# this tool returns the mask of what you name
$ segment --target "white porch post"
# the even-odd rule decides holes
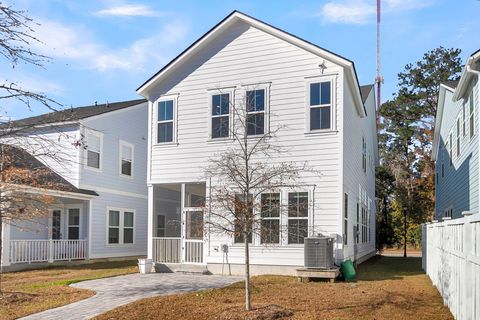
[[[148,209],[147,220],[148,218],[147,225],[147,258],[149,259],[153,259],[153,236],[154,214],[154,189],[153,185],[148,185]]]
[[[10,226],[9,224],[4,222],[2,225],[3,230],[2,231],[2,250],[1,265],[4,266],[9,266],[10,264]]]
[[[88,226],[87,245],[88,248],[87,251],[85,259],[88,260],[90,259],[92,250],[92,225],[93,227],[92,219],[93,215],[92,208],[92,200],[88,200],[88,222],[87,220]]]

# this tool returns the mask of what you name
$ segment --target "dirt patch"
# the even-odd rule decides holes
[[[285,319],[289,318],[293,315],[293,311],[284,309],[284,308],[278,305],[271,304],[269,305],[259,305],[255,306],[252,310],[248,311],[245,310],[244,306],[236,306],[225,310],[221,314],[213,319],[220,320],[246,320],[244,319],[253,320],[274,320]]]
[[[0,305],[5,305],[15,303],[22,303],[30,301],[35,298],[35,295],[21,292],[5,292],[2,294],[0,294]]]
[[[208,290],[194,293],[155,297],[142,300],[120,307],[97,317],[97,320],[114,319],[151,319],[190,320],[213,319],[224,320],[265,319],[260,316],[272,316],[266,319],[362,319],[417,320],[422,319],[453,320],[452,316],[439,294],[429,279],[421,270],[421,258],[386,257],[376,257],[361,265],[358,270],[358,281],[354,283],[329,283],[321,282],[299,283],[295,277],[273,276],[252,277],[252,305],[259,313],[247,313],[243,311],[244,301],[244,283],[237,283],[225,288]],[[270,307],[264,312],[260,308],[275,305],[279,308]],[[287,315],[284,311],[293,313]]]

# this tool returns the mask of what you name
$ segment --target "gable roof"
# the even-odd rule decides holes
[[[455,80],[451,80],[443,82],[441,82],[441,85],[445,85],[444,86],[454,90],[456,89],[459,83],[459,79]]]
[[[2,148],[4,155],[8,157],[9,159],[6,167],[13,167],[21,169],[26,169],[33,173],[34,172],[39,173],[39,177],[33,178],[40,181],[37,182],[47,185],[54,186],[56,187],[50,190],[84,194],[82,195],[99,196],[95,191],[83,189],[79,189],[51,169],[40,161],[34,156],[22,148],[15,146],[3,144],[0,144]],[[24,185],[28,186],[30,183],[29,179],[33,177],[27,177],[24,179],[10,182],[17,185]]]
[[[148,98],[148,88],[165,77],[178,65],[193,55],[202,48],[218,34],[222,32],[237,21],[241,21],[299,47],[314,54],[321,56],[338,64],[349,71],[345,73],[350,85],[354,88],[354,95],[355,105],[359,114],[366,117],[366,110],[362,102],[362,98],[357,74],[355,69],[354,62],[319,46],[266,23],[236,10],[227,16],[198,39],[146,81],[137,88],[137,93]]]
[[[467,89],[473,74],[478,75],[480,74],[480,49],[473,53],[468,57],[464,68],[455,91],[453,98],[454,101],[457,101],[463,97],[466,89]]]
[[[360,86],[360,90],[362,98],[362,102],[365,103],[371,91],[373,90],[374,86],[373,84],[368,84],[370,85],[364,85]]]
[[[434,126],[434,136],[432,146],[432,161],[436,161],[437,156],[439,148],[441,123],[442,123],[444,107],[445,104],[446,92],[449,91],[453,93],[455,89],[441,82],[438,96],[437,107]],[[453,81],[449,81],[449,83]]]
[[[128,101],[100,104],[73,108],[57,111],[14,121],[8,123],[8,127],[24,127],[66,122],[75,121],[119,110],[138,105],[147,101],[144,99],[137,99]]]

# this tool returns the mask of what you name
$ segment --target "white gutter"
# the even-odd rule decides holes
[[[470,67],[470,65],[467,65],[466,67],[466,71],[470,73],[477,74],[475,75],[480,76],[480,71],[475,70]]]

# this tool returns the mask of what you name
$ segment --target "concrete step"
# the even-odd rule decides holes
[[[172,272],[186,274],[211,274],[208,270],[206,266],[207,265],[185,264],[160,264],[156,263],[155,268],[156,272],[161,272],[159,273],[168,272]]]

